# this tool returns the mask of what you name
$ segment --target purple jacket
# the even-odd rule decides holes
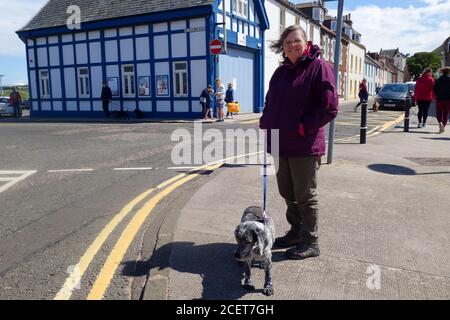
[[[318,46],[312,46],[309,51],[309,55],[293,64],[288,60],[275,71],[271,79],[268,92],[266,96],[266,105],[260,121],[260,129],[268,129],[268,151],[271,152],[270,129],[279,129],[279,136],[280,140],[279,151],[279,156],[321,156],[325,154],[324,126],[337,116],[338,108],[338,99],[333,68],[325,61],[319,59],[320,52]]]

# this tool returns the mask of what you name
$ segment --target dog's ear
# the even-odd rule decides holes
[[[258,228],[254,231],[254,236],[255,236],[254,240],[258,242],[258,252],[261,257],[264,253],[265,242],[264,237],[264,229]]]

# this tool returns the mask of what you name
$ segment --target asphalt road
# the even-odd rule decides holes
[[[174,130],[183,128],[193,132],[193,123],[40,123],[13,121],[9,120],[0,122],[0,299],[54,299],[74,272],[73,268],[104,229],[134,198],[182,172],[171,160],[171,153],[177,142],[170,139]],[[105,299],[139,299],[148,267],[139,264],[139,260],[148,260],[152,247],[147,244],[145,253],[142,246],[143,239],[151,242],[156,236],[163,221],[171,218],[171,213],[181,209],[190,196],[207,181],[212,178],[207,170],[171,193],[156,205],[150,216],[146,218],[126,249],[117,269],[112,269],[113,277],[104,294]],[[75,285],[69,299],[86,299],[111,252],[134,216],[150,197],[146,196],[117,225],[105,238],[100,248],[94,252],[79,285]],[[358,143],[360,113],[353,112],[353,105],[343,104],[336,122],[336,139],[350,143]],[[385,111],[368,114],[369,130],[399,117],[400,112]],[[257,122],[209,124],[203,128],[216,128],[220,130],[242,128],[257,128]]]

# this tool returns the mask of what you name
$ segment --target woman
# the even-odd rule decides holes
[[[223,85],[220,79],[218,78],[215,80],[216,88],[215,98],[217,111],[218,122],[224,122],[224,113],[223,109],[225,104],[225,90]]]
[[[436,107],[437,119],[439,123],[439,133],[443,133],[448,120],[450,109],[450,67],[445,67],[441,69],[442,75],[437,79],[434,85],[434,93],[436,97]]]
[[[266,106],[260,121],[260,129],[279,129],[279,165],[277,173],[277,181],[280,195],[284,198],[287,205],[286,216],[291,228],[284,236],[276,239],[274,246],[286,248],[293,247],[285,252],[289,259],[302,259],[318,256],[320,252],[318,244],[318,204],[316,175],[321,163],[321,158],[325,153],[324,126],[336,117],[338,105],[337,91],[335,87],[335,79],[332,67],[326,61],[319,59],[320,49],[307,40],[306,32],[298,24],[286,28],[280,39],[272,44],[271,49],[278,53],[282,53],[283,62],[274,73],[269,84],[269,90],[266,97]],[[271,134],[268,132],[268,150],[273,156],[272,147]]]
[[[414,98],[416,101],[419,109],[418,116],[418,128],[425,127],[426,125],[426,121],[428,116],[428,112],[431,102],[433,98],[433,91],[434,81],[432,77],[432,72],[431,68],[425,68],[421,76],[416,81],[414,93]]]

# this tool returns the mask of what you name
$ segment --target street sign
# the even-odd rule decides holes
[[[222,53],[222,47],[223,45],[221,40],[215,39],[210,42],[210,50],[211,54],[217,54],[215,55]]]

